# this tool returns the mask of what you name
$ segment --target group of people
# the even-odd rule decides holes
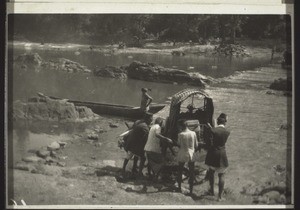
[[[177,141],[171,139],[162,135],[163,118],[159,117],[155,119],[154,124],[150,126],[153,120],[153,115],[145,110],[144,118],[135,122],[126,138],[124,148],[127,154],[123,164],[122,175],[126,177],[126,167],[130,159],[133,159],[132,174],[142,177],[144,177],[143,170],[147,159],[147,164],[148,174],[156,180],[158,179],[160,172],[164,165],[164,156],[162,152],[162,144],[171,146],[177,146],[179,149],[176,158],[178,162],[178,167],[177,180],[178,186],[177,191],[181,192],[182,175],[185,163],[187,163],[189,170],[189,186],[190,194],[193,194],[193,187],[195,178],[194,173],[196,154],[197,150],[200,150],[201,146],[198,142],[198,138],[195,132],[189,129],[187,122],[183,119],[178,121],[178,129],[179,131]],[[217,173],[219,178],[219,190],[218,197],[219,201],[224,200],[223,196],[225,182],[224,175],[228,166],[228,161],[225,146],[230,133],[225,127],[227,120],[227,115],[223,113],[217,118],[217,125],[213,126],[208,123],[206,125],[211,134],[211,140],[207,148],[207,155],[205,161],[205,163],[208,167],[206,178],[209,182],[210,187],[208,193],[210,195],[214,195],[215,172]],[[147,99],[145,99],[146,103],[143,105],[149,106]]]

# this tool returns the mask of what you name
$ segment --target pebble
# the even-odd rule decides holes
[[[95,144],[95,147],[101,147],[102,145],[103,144],[99,142]]]
[[[45,158],[50,155],[50,151],[49,151],[42,149],[40,150],[38,150],[36,154],[37,154],[38,157]]]
[[[116,167],[116,161],[112,160],[103,160],[103,163],[105,166],[109,166]]]
[[[272,191],[265,193],[264,196],[269,196],[267,197],[271,200],[279,200],[280,196],[280,193],[277,191]]]
[[[57,165],[63,167],[67,166],[66,165],[66,163],[64,162],[57,162]]]
[[[55,151],[51,151],[50,154],[51,157],[57,157],[57,153]]]
[[[62,141],[58,141],[58,144],[62,147],[64,148],[67,144],[67,143]]]
[[[23,161],[26,162],[43,162],[43,159],[39,157],[35,156],[30,156],[22,158]]]
[[[116,128],[120,126],[116,123],[111,123],[108,125],[112,128]]]
[[[88,139],[94,140],[98,140],[98,138],[99,138],[97,134],[93,133],[89,134],[88,135]]]
[[[26,171],[30,171],[31,170],[31,166],[27,164],[21,163],[19,163],[13,168]]]
[[[52,158],[48,156],[48,157],[45,158],[45,159],[47,163],[51,163],[58,162]]]

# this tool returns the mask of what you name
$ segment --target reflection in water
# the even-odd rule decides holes
[[[152,89],[151,95],[154,97],[154,102],[161,103],[165,101],[167,97],[173,94],[184,87],[179,85],[163,84],[128,79],[124,81],[113,79],[96,77],[86,74],[72,74],[63,72],[49,71],[42,71],[38,73],[27,70],[14,68],[13,89],[14,100],[19,99],[26,99],[39,92],[60,97],[80,100],[124,104],[139,106],[140,91],[141,87],[148,87]],[[230,75],[237,70],[253,69],[256,67],[264,65],[269,62],[269,56],[258,58],[209,57],[194,55],[179,56],[152,54],[130,54],[134,59],[128,58],[128,54],[117,54],[108,56],[92,51],[84,51],[78,56],[71,51],[63,51],[32,49],[31,52],[36,52],[45,60],[57,59],[62,57],[73,60],[82,64],[93,70],[97,67],[102,67],[106,65],[120,66],[129,64],[134,60],[145,62],[150,62],[167,67],[177,66],[178,69],[200,72],[202,74],[214,77],[222,77]],[[25,51],[22,49],[13,49],[13,56],[16,57]]]
[[[39,121],[40,120],[35,121],[31,121],[23,120],[19,119],[18,121],[14,122],[14,128],[18,139],[29,139],[29,132],[33,134],[37,134],[58,135],[66,134],[71,135],[75,133],[79,133],[84,131],[87,127],[93,126],[96,122],[95,121],[91,122],[76,123],[70,122],[65,122],[63,123],[59,122]]]
[[[20,160],[20,158],[24,156],[26,153],[27,148],[29,143],[29,137],[28,122],[23,120],[21,120],[17,122],[19,123],[14,123],[13,137],[14,138],[9,140],[12,141],[13,141],[13,161],[11,162],[15,162],[16,160]]]
[[[24,157],[31,155],[27,152],[33,148],[35,150],[44,147],[52,142],[57,140],[66,141],[73,138],[72,135],[78,133],[82,133],[85,129],[90,127],[96,124],[96,122],[78,123],[65,123],[42,121],[35,121],[19,120],[14,122],[12,139],[10,139],[12,145],[9,145],[9,148],[14,150],[8,153],[13,155],[9,157],[10,161],[10,165],[19,161]]]

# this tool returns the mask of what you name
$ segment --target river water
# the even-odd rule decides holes
[[[134,80],[129,79],[121,82],[120,80],[90,76],[86,74],[72,74],[63,72],[51,71],[42,71],[38,73],[31,71],[25,71],[21,69],[8,69],[13,72],[13,96],[14,100],[25,100],[39,92],[49,95],[66,98],[89,101],[95,101],[139,106],[140,98],[140,88],[145,87],[152,88],[151,95],[156,103],[164,102],[167,98],[185,87],[178,85],[166,84]],[[42,59],[48,61],[52,59],[65,58],[78,62],[92,70],[98,67],[103,67],[107,65],[119,66],[124,65],[128,65],[134,60],[144,62],[150,62],[167,67],[198,72],[204,75],[218,78],[228,76],[232,74],[236,71],[249,70],[254,69],[260,66],[264,66],[268,64],[270,59],[270,55],[266,54],[262,56],[239,58],[210,57],[194,55],[176,56],[170,54],[148,53],[124,53],[108,54],[89,50],[75,51],[65,46],[65,49],[57,48],[53,49],[45,48],[41,45],[34,45],[29,47],[25,44],[9,48],[9,54],[14,58],[25,52],[38,53]]]

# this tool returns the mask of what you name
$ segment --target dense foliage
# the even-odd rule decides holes
[[[74,14],[15,14],[9,16],[9,39],[34,41],[37,42],[68,42],[93,44],[110,43],[110,44],[122,42],[129,44],[139,45],[147,39],[162,41],[169,41],[175,45],[178,42],[196,42],[203,43],[212,42],[216,40],[229,43],[234,43],[236,38],[242,37],[256,40],[268,38],[282,40],[290,42],[291,28],[291,21],[289,16],[285,15],[211,15],[189,14],[86,14],[82,15]]]

